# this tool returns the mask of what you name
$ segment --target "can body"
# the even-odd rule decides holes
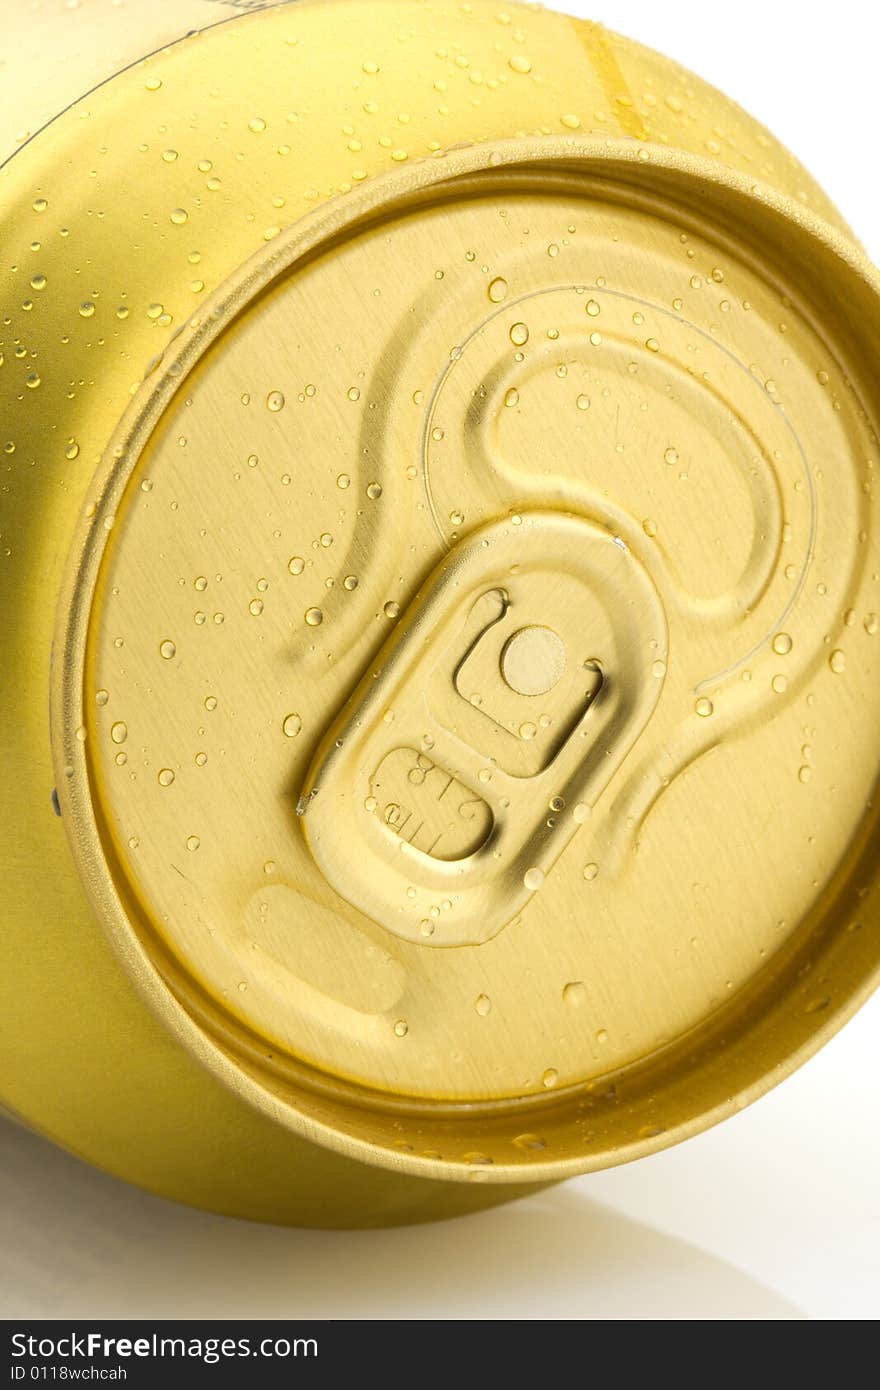
[[[758,1095],[818,1046],[866,996],[876,975],[876,780],[877,522],[871,490],[880,352],[877,282],[835,210],[794,158],[725,98],[666,60],[595,26],[521,6],[345,0],[260,7],[174,0],[115,33],[115,5],[82,5],[54,35],[61,63],[57,105],[3,136],[3,447],[3,783],[7,901],[2,1017],[4,1103],[12,1114],[107,1170],[172,1198],[252,1218],[339,1227],[436,1218],[486,1206],[685,1137]],[[809,842],[817,864],[770,877],[762,823],[792,851]],[[696,824],[687,797],[731,801],[731,844],[711,867],[723,817]]]

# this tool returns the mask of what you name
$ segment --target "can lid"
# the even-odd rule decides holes
[[[877,449],[878,284],[863,257],[809,213],[715,164],[632,142],[569,139],[479,145],[389,176],[277,237],[171,345],[143,386],[114,444],[78,539],[61,619],[54,695],[63,805],[83,876],[135,972],[174,1028],[250,1098],[301,1131],[373,1161],[451,1177],[467,1166],[478,1179],[564,1176],[660,1147],[745,1103],[817,1045],[862,998],[876,969],[876,947],[860,929],[875,883],[879,536],[872,485]]]

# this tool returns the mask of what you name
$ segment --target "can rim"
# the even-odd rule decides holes
[[[682,179],[704,198],[707,188],[759,205],[782,223],[789,222],[864,285],[880,307],[880,275],[858,243],[793,198],[708,158],[628,138],[535,136],[454,148],[399,171],[390,171],[295,222],[222,284],[198,316],[191,319],[152,365],[111,437],[94,478],[97,506],[81,514],[70,547],[58,600],[50,682],[51,743],[65,830],[79,876],[99,924],[140,995],[174,1038],[228,1089],[275,1122],[306,1139],[357,1161],[424,1178],[462,1180],[462,1161],[405,1151],[357,1134],[344,1121],[348,1096],[337,1106],[338,1126],[306,1112],[293,1092],[284,1098],[205,1026],[172,987],[131,922],[101,845],[85,751],[73,732],[82,724],[83,683],[92,598],[109,531],[103,523],[113,516],[143,446],[190,371],[241,311],[283,274],[333,240],[356,231],[406,205],[411,198],[485,174],[527,173],[548,167],[602,176],[636,193],[647,169]],[[549,1159],[524,1154],[521,1160],[465,1170],[471,1178],[493,1183],[550,1182],[609,1167],[652,1153],[705,1130],[760,1097],[802,1065],[852,1017],[880,983],[880,959],[871,972],[840,993],[818,1027],[774,1065],[757,1068],[751,1080],[715,1104],[665,1129],[589,1155]],[[375,1110],[393,1115],[395,1098],[382,1096]],[[558,1104],[584,1088],[576,1085],[554,1095]],[[523,1112],[529,1102],[524,1098],[510,1103]]]

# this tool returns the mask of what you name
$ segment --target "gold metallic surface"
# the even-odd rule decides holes
[[[11,824],[2,1006],[5,1104],[32,1124],[110,1170],[174,1197],[245,1215],[331,1226],[448,1215],[665,1146],[740,1108],[805,1059],[859,1005],[876,977],[877,660],[880,559],[875,495],[880,321],[877,277],[804,170],[750,119],[682,69],[596,27],[519,6],[327,2],[282,6],[219,25],[121,73],[48,126],[0,169],[7,314],[0,381],[5,460],[2,573],[4,824]],[[51,765],[44,699],[53,624],[52,747]]]

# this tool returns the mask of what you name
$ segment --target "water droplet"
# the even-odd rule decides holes
[[[267,128],[265,119],[259,116],[255,116],[248,121],[248,129],[253,133],[263,133]]]
[[[521,724],[518,731],[519,737],[525,741],[530,741],[536,737],[537,733],[537,728],[535,724],[531,722],[526,722]]]
[[[166,660],[172,660],[176,654],[176,645],[172,640],[168,639],[162,641],[159,648],[161,657]]]
[[[405,1019],[401,1019],[395,1022],[393,1031],[398,1038],[402,1038],[406,1036],[408,1032],[408,1025]]]
[[[285,404],[285,398],[282,392],[278,390],[273,390],[268,395],[266,399],[266,404],[267,408],[270,412],[277,413],[283,409]]]
[[[877,613],[872,612],[866,615],[864,622],[864,628],[867,634],[872,636],[877,634],[880,629],[880,618]]]
[[[199,768],[205,766],[207,762],[207,754],[202,751],[196,754],[194,761]]]
[[[831,655],[829,659],[829,665],[832,672],[836,674],[842,673],[846,667],[846,657],[844,652],[837,648]]]
[[[599,871],[598,864],[591,862],[586,865],[583,871],[583,878],[587,881],[593,881],[597,876]]]
[[[498,277],[489,284],[487,293],[490,300],[494,303],[499,303],[504,300],[508,292],[508,283],[504,278]]]
[[[787,633],[778,633],[773,639],[772,646],[775,653],[779,655],[787,655],[791,652],[793,644],[792,639]]]
[[[188,219],[188,214],[186,210],[180,207],[173,209],[170,215],[170,221],[175,225],[182,225],[186,223]]]
[[[581,125],[581,121],[579,117],[572,113],[562,114],[560,119],[562,125],[568,129],[575,130],[579,129]]]
[[[565,985],[562,992],[563,1002],[568,1006],[576,1009],[582,1007],[586,1000],[587,994],[585,985],[579,981],[574,981]]]
[[[679,461],[679,455],[677,449],[670,447],[664,451],[664,460],[668,466],[675,466]]]
[[[515,346],[520,347],[525,346],[529,340],[530,335],[528,326],[525,323],[519,322],[513,325],[510,330],[509,335],[512,342]]]
[[[367,487],[366,494],[369,499],[374,501],[381,498],[383,490],[381,485],[377,482],[372,482]]]
[[[288,563],[288,570],[291,575],[296,576],[303,574],[305,566],[305,562],[303,558],[298,556],[293,556]]]
[[[508,60],[508,65],[515,73],[523,75],[529,74],[532,70],[532,66],[530,61],[525,55],[519,54],[513,54]]]
[[[771,680],[771,688],[775,694],[784,694],[788,688],[788,677],[781,673],[777,673]]]
[[[530,892],[536,892],[542,887],[545,878],[544,871],[536,866],[527,870],[524,876],[523,881],[525,888]]]
[[[798,774],[798,778],[801,783],[805,784],[809,782],[812,774],[811,768],[807,765],[804,765],[799,768]]]
[[[513,408],[517,406],[519,402],[519,391],[515,388],[510,388],[506,393],[504,399],[504,405],[508,408]]]
[[[322,610],[316,607],[312,607],[307,610],[304,616],[306,624],[313,627],[321,625],[324,616]]]
[[[663,660],[658,659],[653,662],[651,670],[654,677],[660,679],[664,677],[667,669],[666,664]]]
[[[157,780],[162,787],[168,787],[175,781],[175,775],[172,769],[165,768],[159,771]]]
[[[589,397],[585,394],[580,394],[577,398],[577,402],[576,402],[578,410],[582,411],[586,411],[590,408],[591,402]]]
[[[558,1071],[553,1068],[549,1068],[543,1073],[542,1080],[543,1086],[548,1089],[555,1087],[558,1081]]]
[[[258,599],[253,599],[249,605],[249,611],[251,615],[256,617],[261,616],[264,610],[264,603]]]
[[[608,1033],[606,1029],[600,1028],[596,1033],[596,1041],[601,1045],[605,1044],[608,1040]]]
[[[804,1012],[808,1014],[814,1014],[825,1010],[831,1002],[829,996],[823,996],[818,998],[814,999],[807,1003]]]
[[[589,317],[598,317],[601,311],[601,305],[594,299],[589,299],[585,307],[585,311]]]
[[[28,389],[37,389],[41,384],[41,377],[39,373],[35,371],[28,373],[25,379],[25,384]]]
[[[478,1015],[485,1018],[491,1011],[491,1002],[488,996],[484,994],[480,994],[475,1001],[475,1009]]]
[[[187,839],[186,843],[186,847],[189,852],[196,852],[200,847],[201,842],[198,836],[194,835],[190,835]]]
[[[111,740],[116,744],[121,744],[125,742],[127,738],[128,732],[127,726],[124,722],[118,721],[112,725],[110,732]]]
[[[705,697],[701,697],[695,704],[695,710],[698,716],[705,718],[711,717],[714,712],[714,706],[711,700]]]
[[[653,337],[649,337],[646,341],[645,347],[652,353],[658,353],[660,350],[660,345],[658,340]]]
[[[525,1150],[536,1151],[540,1151],[546,1149],[546,1141],[539,1136],[531,1133],[524,1133],[514,1138],[512,1142],[515,1147]]]
[[[104,689],[99,689],[96,693],[95,700],[96,698],[96,703],[99,707],[103,707],[107,705],[109,698],[108,692]]]
[[[358,586],[358,578],[354,575],[349,575],[344,578],[343,585],[344,589],[349,592],[353,592]]]
[[[386,617],[393,620],[399,616],[400,612],[400,605],[394,601],[388,601],[384,606],[384,613]]]
[[[218,707],[218,701],[216,697],[212,696],[207,696],[204,702],[205,709],[210,712],[213,712]]]
[[[65,451],[65,457],[70,461],[75,460],[78,456],[80,451],[80,447],[76,439],[72,437],[68,439]]]

